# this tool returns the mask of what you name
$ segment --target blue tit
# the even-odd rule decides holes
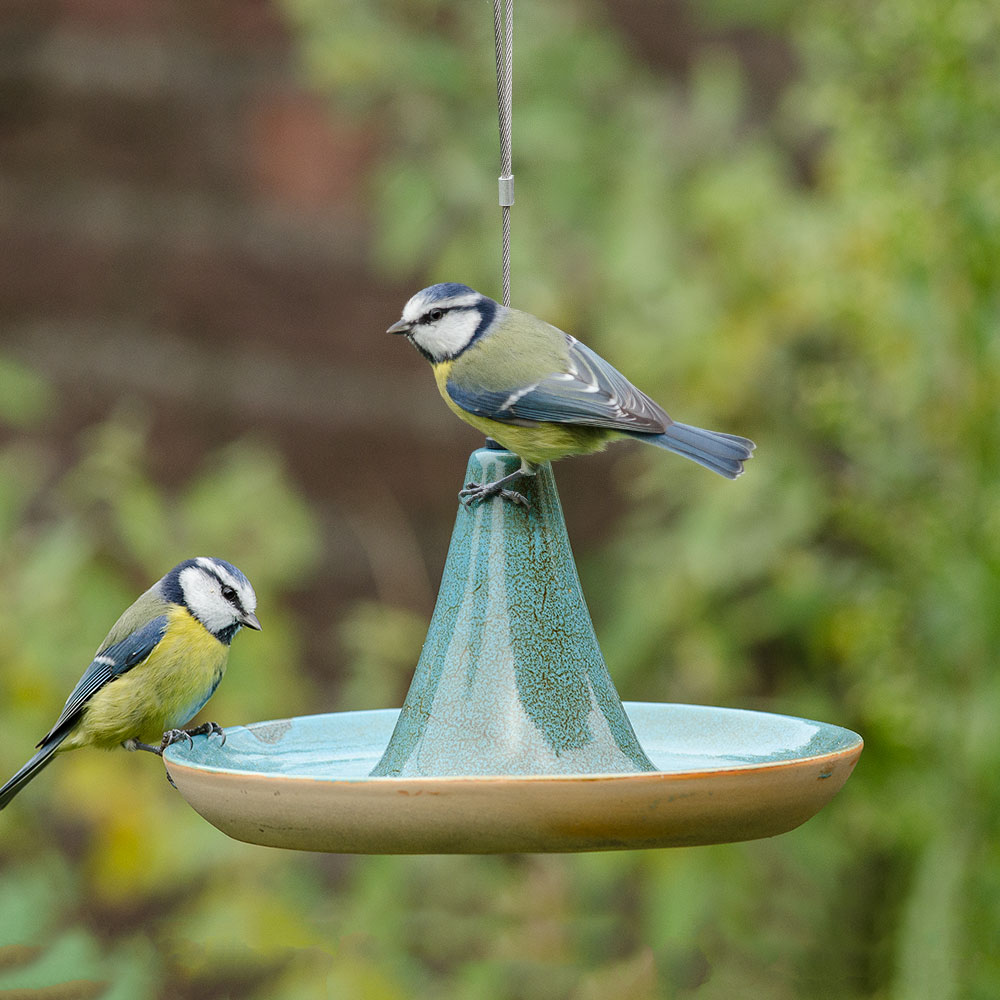
[[[241,571],[224,560],[202,557],[181,562],[135,601],[114,624],[69,697],[56,723],[37,745],[38,751],[0,790],[0,810],[60,752],[87,746],[109,749],[119,746],[161,754],[172,742],[207,733],[225,734],[215,722],[183,730],[210,698],[224,675],[231,640],[243,626],[259,630],[254,589]]]
[[[388,328],[388,333],[403,334],[432,365],[440,393],[452,412],[522,459],[519,470],[493,483],[470,484],[458,494],[466,505],[497,494],[526,505],[522,495],[505,488],[512,479],[533,474],[537,465],[566,456],[598,452],[615,439],[634,438],[682,455],[731,480],[741,475],[756,445],[749,439],[678,423],[606,361],[570,335],[528,313],[504,306],[464,285],[444,282],[421,290],[406,303],[400,320]]]

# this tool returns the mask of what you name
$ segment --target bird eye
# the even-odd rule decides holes
[[[441,319],[444,315],[444,310],[439,308],[435,308],[427,314],[428,319],[432,321],[432,322],[436,322]]]
[[[235,602],[237,595],[235,589],[225,584],[221,589],[222,596],[228,601]]]

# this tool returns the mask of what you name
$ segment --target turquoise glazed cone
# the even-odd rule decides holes
[[[579,582],[550,465],[544,465],[535,477],[515,481],[515,486],[531,503],[530,511],[497,497],[458,511],[436,606],[415,675],[386,751],[372,772],[372,776],[426,776],[614,773],[655,770],[639,744],[603,660]],[[466,481],[492,482],[518,469],[519,459],[510,452],[483,448],[471,454]]]

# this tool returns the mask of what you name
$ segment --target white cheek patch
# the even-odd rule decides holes
[[[481,319],[479,311],[475,309],[451,310],[435,323],[417,325],[411,335],[415,343],[429,354],[437,361],[457,355],[472,339]]]
[[[179,583],[189,610],[213,634],[221,632],[232,625],[235,620],[234,610],[230,604],[222,597],[218,582],[198,566],[190,566],[180,572]]]
[[[255,593],[247,581],[234,576],[226,567],[217,561],[207,557],[199,557],[196,562],[221,579],[222,583],[231,587],[236,591],[241,605],[246,612],[255,612],[257,600]]]

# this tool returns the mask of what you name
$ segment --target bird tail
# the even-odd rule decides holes
[[[39,751],[28,761],[0,789],[0,810],[6,807],[16,794],[44,768],[51,760],[54,754],[67,735],[66,733],[44,743]]]
[[[729,479],[735,479],[744,472],[744,462],[751,458],[756,444],[747,438],[674,422],[660,435],[637,434],[633,435],[644,441],[688,458]]]

